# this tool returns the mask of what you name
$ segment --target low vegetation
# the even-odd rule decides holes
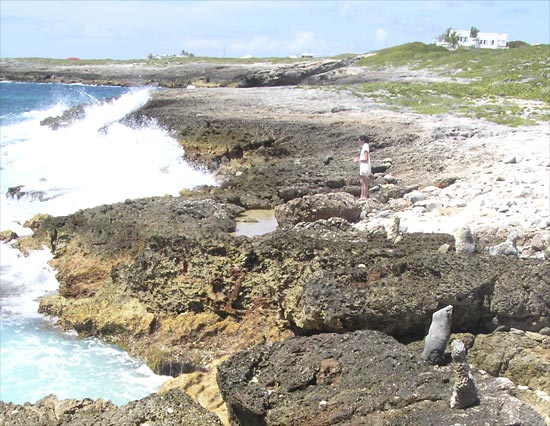
[[[498,50],[486,49],[458,48],[452,51],[440,46],[415,42],[380,50],[365,56],[354,65],[376,69],[390,69],[404,67],[414,70],[425,70],[440,77],[437,82],[408,81],[404,82],[375,82],[345,87],[360,96],[370,98],[393,109],[404,109],[426,114],[439,114],[451,111],[511,126],[527,125],[550,121],[550,45],[538,45],[532,46],[520,41],[509,42],[509,49]],[[77,66],[86,65],[130,64],[158,67],[198,62],[213,63],[247,64],[262,63],[282,64],[311,61],[318,61],[320,58],[227,58],[201,57],[181,52],[187,55],[156,58],[125,60],[112,60],[108,59],[92,60],[28,58],[21,60],[49,65]],[[345,59],[357,55],[346,52],[331,59]]]
[[[417,70],[428,70],[444,78],[445,82],[404,82],[400,83],[378,82],[364,84],[349,88],[361,96],[365,96],[395,108],[406,108],[419,113],[436,114],[452,111],[495,122],[512,126],[526,125],[549,120],[550,94],[550,45],[530,46],[516,41],[517,48],[501,50],[459,48],[451,52],[445,48],[421,43],[412,43],[381,50],[360,60],[356,65],[369,67],[374,69],[404,67]]]

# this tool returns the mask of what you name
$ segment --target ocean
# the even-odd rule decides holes
[[[24,83],[0,82],[0,230],[11,230],[21,236],[33,233],[23,223],[38,213],[65,215],[81,209],[143,197],[171,194],[176,196],[180,190],[206,184],[215,185],[215,180],[206,172],[193,169],[182,158],[183,150],[165,129],[152,122],[140,126],[120,123],[120,119],[145,104],[155,89]],[[39,297],[56,292],[59,286],[54,271],[48,264],[51,254],[47,248],[33,252],[26,258],[9,243],[0,243],[0,400],[17,403],[34,402],[50,394],[63,398],[106,398],[119,405],[144,397],[156,391],[168,377],[156,375],[142,362],[116,347],[92,338],[81,338],[73,332],[65,332],[55,325],[54,320],[37,313]],[[54,130],[39,123],[46,118],[59,116],[70,107],[84,104],[85,117]],[[8,189],[21,186],[17,196],[9,196]]]

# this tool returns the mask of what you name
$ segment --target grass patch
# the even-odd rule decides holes
[[[515,49],[494,50],[460,48],[454,51],[450,51],[442,47],[420,43],[411,43],[379,51],[374,55],[361,59],[356,65],[376,68],[406,66],[412,69],[427,69],[448,78],[449,82],[413,83],[407,82],[399,83],[377,82],[360,85],[350,88],[357,94],[366,95],[378,102],[394,107],[398,106],[422,114],[436,114],[454,111],[473,117],[483,118],[493,122],[514,126],[534,124],[538,121],[548,120],[550,104],[550,45],[529,46]],[[536,101],[541,105],[537,108],[525,108],[522,101]]]

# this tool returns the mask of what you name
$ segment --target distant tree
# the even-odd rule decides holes
[[[451,28],[448,28],[443,35],[443,40],[447,43],[453,48],[457,48],[460,39],[459,35]]]
[[[475,39],[477,38],[479,31],[479,29],[473,26],[472,25],[470,32],[470,38]]]
[[[453,31],[452,28],[448,27],[446,31],[439,36],[439,39],[443,41],[448,42],[449,37],[452,31]]]
[[[149,53],[147,57],[149,60],[152,60],[154,56],[152,53]]]
[[[193,57],[195,56],[191,53],[185,50],[182,50],[181,52],[181,56]]]
[[[452,31],[449,36],[448,43],[450,44],[452,48],[456,48],[457,47],[459,43],[460,37],[456,32]]]

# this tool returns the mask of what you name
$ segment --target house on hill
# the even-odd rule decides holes
[[[463,29],[456,30],[452,29],[458,36],[458,46],[489,49],[502,49],[507,48],[508,38],[507,32],[502,34],[489,32],[478,32],[477,37],[474,38],[470,37],[470,30],[461,30]],[[435,44],[439,46],[450,47],[448,43],[439,36],[435,41]]]

